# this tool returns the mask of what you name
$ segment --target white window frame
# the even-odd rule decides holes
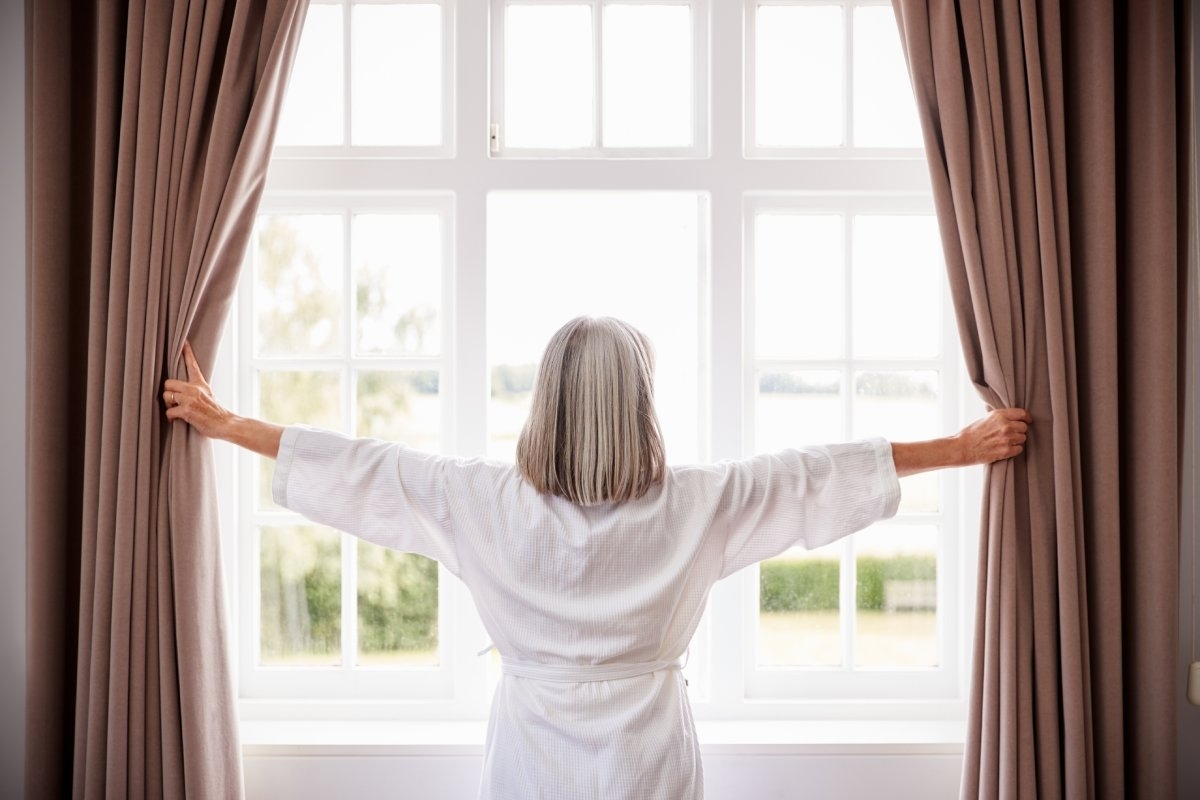
[[[343,54],[342,97],[342,143],[335,145],[283,145],[275,147],[274,158],[344,158],[349,157],[365,159],[394,158],[428,159],[433,158],[452,158],[456,149],[454,117],[455,113],[456,59],[456,17],[457,3],[452,0],[309,0],[312,6],[341,6],[343,10],[342,22]],[[350,54],[353,43],[352,5],[397,5],[441,5],[441,61],[444,90],[441,116],[442,142],[436,145],[417,146],[352,145],[352,82],[353,68]]]
[[[490,0],[490,115],[489,148],[492,155],[501,158],[703,158],[709,153],[709,23],[708,4],[719,0]],[[688,7],[692,13],[692,145],[679,147],[616,147],[599,144],[578,148],[548,148],[510,147],[505,141],[504,65],[506,8],[513,5],[569,5],[590,7],[592,13],[593,75],[593,142],[602,143],[603,125],[603,35],[602,12],[605,5],[667,5]]]
[[[745,127],[744,150],[746,157],[763,159],[814,158],[844,159],[851,158],[890,158],[909,159],[923,154],[920,148],[902,147],[864,147],[853,143],[854,117],[853,95],[854,87],[854,8],[891,6],[890,0],[744,0],[744,51],[747,55],[743,62],[744,122]],[[756,37],[756,18],[755,9],[759,6],[839,7],[843,11],[844,29],[843,62],[843,117],[842,121],[843,141],[840,146],[820,147],[762,146],[757,144],[756,119],[756,61],[753,56]]]
[[[241,276],[237,309],[239,331],[237,393],[239,409],[256,409],[254,372],[261,368],[329,371],[341,374],[342,408],[341,431],[354,432],[357,412],[352,403],[354,370],[360,368],[438,371],[442,421],[450,421],[454,394],[453,377],[445,367],[450,355],[389,357],[353,355],[353,302],[352,219],[357,214],[434,214],[442,221],[442,299],[452,297],[453,231],[453,197],[445,193],[414,195],[367,196],[344,193],[297,195],[273,194],[260,205],[260,214],[320,214],[340,217],[343,226],[341,291],[344,299],[341,353],[322,357],[255,356],[252,341],[254,293],[253,249]],[[244,694],[264,698],[288,698],[310,693],[333,698],[368,696],[384,698],[451,699],[460,656],[455,647],[458,598],[447,572],[439,564],[439,640],[436,666],[354,667],[357,656],[356,538],[341,536],[341,665],[328,667],[259,666],[256,659],[260,632],[257,604],[245,603],[239,610],[239,669]],[[258,530],[261,525],[303,524],[303,518],[287,510],[255,511],[256,491],[247,491],[239,497],[240,560],[249,567],[238,575],[240,596],[259,598]],[[258,478],[258,456],[242,450],[238,467],[250,485]],[[454,425],[442,424],[441,451],[454,452]],[[441,342],[451,346],[452,313],[441,313]]]
[[[436,197],[452,197],[450,263],[445,274],[442,371],[448,451],[468,457],[487,453],[488,377],[486,342],[486,205],[489,191],[696,191],[707,195],[709,241],[701,297],[705,343],[702,453],[709,461],[746,456],[753,404],[752,279],[744,272],[750,211],[764,204],[928,210],[931,204],[927,166],[920,151],[807,153],[810,157],[764,158],[746,151],[743,55],[753,21],[742,18],[755,4],[711,1],[703,9],[704,25],[711,34],[710,61],[698,74],[712,75],[708,153],[681,161],[677,153],[637,160],[571,152],[571,158],[490,155],[489,60],[495,58],[488,18],[498,0],[447,0],[454,38],[453,127],[446,128],[451,150],[445,157],[419,157],[397,150],[380,159],[360,148],[278,149],[271,165],[262,210],[330,208],[391,208]],[[894,671],[854,691],[831,680],[813,690],[811,669],[780,678],[763,675],[752,663],[758,578],[754,567],[717,584],[689,655],[693,705],[697,719],[964,719],[974,588],[974,537],[979,493],[968,477],[960,506],[944,505],[943,551],[939,565],[939,613],[947,614],[940,633],[954,639],[944,651],[952,655],[933,683],[896,681]],[[239,622],[236,649],[242,719],[351,719],[484,720],[497,673],[495,658],[476,654],[489,643],[465,586],[441,569],[439,575],[442,670],[450,684],[394,686],[348,678],[340,686],[318,692],[305,675],[287,683],[262,680],[247,671],[247,605],[254,606],[252,537],[239,533],[237,456],[224,447],[217,453],[228,539],[224,548],[233,618]],[[214,382],[220,396],[244,398],[250,365],[235,366],[235,354],[247,352],[246,336],[232,319]],[[943,375],[944,406],[975,409],[979,402]],[[957,338],[947,303],[947,344]],[[943,492],[961,479],[946,473]],[[394,684],[409,677],[386,670]]]
[[[937,617],[939,664],[926,668],[855,668],[853,659],[856,580],[853,535],[835,543],[841,564],[840,588],[842,663],[839,667],[764,667],[756,660],[759,590],[759,564],[746,569],[746,634],[743,647],[746,698],[762,700],[777,698],[892,699],[901,694],[936,699],[953,697],[958,689],[961,655],[954,632],[959,624],[956,597],[961,566],[958,553],[961,486],[956,472],[942,472],[940,479],[938,512],[898,513],[889,524],[932,523],[938,525]],[[940,355],[922,359],[875,359],[854,357],[848,351],[837,357],[816,359],[758,359],[755,352],[754,324],[745,325],[743,386],[746,392],[743,418],[744,452],[753,452],[755,437],[755,396],[759,376],[762,371],[835,370],[843,376],[841,395],[844,424],[849,425],[854,399],[853,376],[856,371],[932,371],[939,374],[941,429],[954,431],[959,425],[960,349],[948,298],[943,298]],[[932,199],[921,195],[881,197],[800,195],[767,195],[747,194],[744,218],[747,230],[743,260],[747,320],[752,320],[755,291],[754,221],[759,214],[837,215],[842,223],[846,313],[842,331],[830,332],[848,343],[852,341],[853,220],[858,215],[934,216]]]

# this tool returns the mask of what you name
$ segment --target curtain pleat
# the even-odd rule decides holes
[[[922,122],[951,289],[969,373],[987,404],[1028,408],[1035,418],[1026,454],[987,470],[970,714],[962,797],[1173,797],[1175,782],[1174,664],[1177,588],[1180,325],[1177,295],[1184,273],[1186,216],[1176,201],[1186,177],[1187,112],[1179,91],[1187,31],[1185,2],[1154,0],[1138,4],[1037,0],[893,0]]]
[[[37,142],[30,148],[31,236],[30,261],[30,630],[48,646],[31,647],[27,769],[30,797],[238,797],[242,792],[239,742],[224,608],[215,492],[208,444],[189,430],[168,425],[158,395],[164,377],[183,377],[182,344],[190,339],[205,369],[211,367],[263,186],[275,126],[308,0],[77,3],[59,0],[30,5],[30,121]],[[50,432],[65,421],[70,437]],[[77,600],[68,593],[74,568]]]

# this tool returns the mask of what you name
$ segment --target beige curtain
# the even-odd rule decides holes
[[[1030,408],[1035,420],[1026,456],[989,470],[986,481],[971,706],[962,789],[963,798],[1174,798],[1176,781],[1177,574],[1182,316],[1178,313],[1186,260],[1188,100],[1186,0],[1115,3],[1068,0],[893,0],[921,117],[949,276],[969,372],[988,404]]]
[[[204,367],[210,368],[260,196],[284,87],[298,42],[307,0],[42,0],[27,2],[28,102],[28,503],[29,659],[26,796],[232,798],[242,794],[239,742],[226,632],[212,468],[208,445],[186,428],[166,424],[158,390],[166,376],[182,377],[181,346],[190,338]]]

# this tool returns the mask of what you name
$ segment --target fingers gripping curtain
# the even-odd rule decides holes
[[[29,386],[28,423],[30,632],[26,776],[29,797],[237,797],[243,793],[236,716],[227,648],[214,488],[208,444],[184,427],[168,425],[157,392],[165,376],[183,377],[181,345],[190,338],[205,369],[211,366],[261,192],[283,93],[300,35],[307,0],[194,0],[79,3],[55,0],[28,4],[29,99]]]
[[[1027,407],[1035,418],[1025,456],[988,469],[985,489],[974,668],[962,795],[969,798],[1170,797],[1175,795],[1175,641],[1177,629],[1179,289],[1185,261],[1178,231],[1187,229],[1182,179],[1187,115],[1179,112],[1185,4],[1164,0],[1124,5],[1046,0],[893,0],[921,118],[949,276],[969,373],[989,405]]]

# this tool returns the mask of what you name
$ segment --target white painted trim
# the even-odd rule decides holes
[[[961,754],[966,726],[960,721],[929,721],[921,722],[877,720],[741,721],[700,721],[696,722],[697,734],[705,753],[732,755],[790,755],[811,753],[872,754]],[[487,725],[485,721],[447,722],[376,721],[266,722],[244,722],[241,727],[242,751],[248,756],[283,755],[326,755],[349,756],[398,755],[457,755],[482,753]]]
[[[698,724],[706,794],[707,800],[743,800],[748,797],[835,797],[841,800],[930,800],[956,798],[962,762],[961,726],[872,725],[828,723],[714,726]],[[397,792],[430,800],[459,800],[476,794],[482,770],[484,727],[435,726],[383,726],[337,745],[301,734],[288,737],[290,744],[262,742],[252,730],[243,747],[248,800],[283,797],[293,800],[325,800],[329,797],[352,796],[358,798],[394,797]]]

